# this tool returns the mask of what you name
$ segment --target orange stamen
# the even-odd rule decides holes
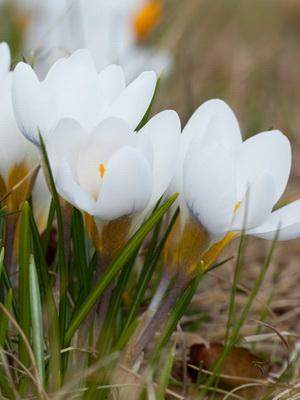
[[[137,36],[138,40],[143,40],[154,28],[157,24],[161,17],[163,11],[161,1],[159,0],[147,0],[141,7],[137,12],[133,18],[134,30]]]
[[[101,178],[103,178],[104,174],[105,174],[105,170],[106,170],[104,166],[105,165],[101,163],[99,166],[99,170]]]
[[[237,211],[241,204],[241,201],[240,201],[235,205],[234,212],[235,213]]]

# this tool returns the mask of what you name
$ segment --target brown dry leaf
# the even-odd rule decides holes
[[[249,352],[247,349],[239,347],[233,347],[225,360],[221,370],[221,375],[219,381],[219,386],[230,389],[255,381],[265,379],[269,369],[269,362]],[[217,361],[225,348],[221,343],[213,342],[207,347],[202,344],[196,344],[191,347],[190,356],[190,364],[197,368],[202,364],[204,370],[213,370],[213,366]]]

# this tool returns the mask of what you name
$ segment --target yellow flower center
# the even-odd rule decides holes
[[[104,166],[105,165],[101,163],[99,166],[100,177],[103,178],[104,175],[106,170]]]
[[[133,20],[134,30],[137,36],[138,40],[143,40],[153,29],[157,24],[162,14],[163,10],[162,5],[160,0],[149,0],[144,3],[134,16]]]

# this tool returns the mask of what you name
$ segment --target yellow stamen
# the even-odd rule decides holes
[[[235,213],[237,211],[241,204],[241,201],[240,201],[235,205],[234,212]]]
[[[157,24],[162,14],[163,10],[162,5],[160,0],[149,0],[144,3],[134,16],[133,21],[134,29],[137,36],[138,40],[143,40],[154,28]]]
[[[105,165],[101,163],[99,166],[99,170],[101,178],[103,178],[104,175],[106,170],[104,166]]]

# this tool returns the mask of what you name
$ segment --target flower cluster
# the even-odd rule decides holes
[[[288,139],[279,131],[263,132],[243,142],[238,123],[231,109],[221,100],[211,100],[199,107],[180,135],[180,125],[178,115],[173,111],[164,111],[150,119],[140,130],[135,131],[147,110],[155,92],[156,78],[154,72],[144,72],[126,87],[122,68],[112,64],[99,73],[88,50],[79,50],[68,59],[60,59],[52,67],[43,81],[39,81],[33,69],[27,64],[19,63],[14,71],[12,95],[16,121],[24,136],[39,147],[39,131],[43,137],[52,168],[57,190],[61,197],[84,213],[87,231],[99,253],[112,258],[153,208],[160,197],[179,193],[180,216],[168,240],[165,252],[166,268],[181,272],[193,274],[199,261],[203,261],[206,267],[214,261],[226,244],[242,232],[270,239],[279,231],[278,239],[285,240],[300,236],[299,200],[272,213],[273,208],[285,189],[291,168],[291,151]]]

